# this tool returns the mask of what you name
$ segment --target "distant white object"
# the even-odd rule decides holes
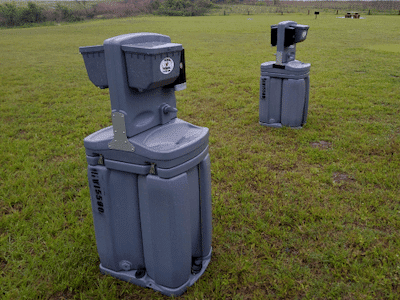
[[[338,18],[345,19],[345,17],[335,17]],[[366,19],[363,17],[359,17],[361,18],[357,18],[360,19]],[[353,19],[352,17],[351,19]]]

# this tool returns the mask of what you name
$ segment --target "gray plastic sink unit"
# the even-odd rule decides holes
[[[285,126],[293,128],[300,128],[306,123],[307,117],[309,97],[309,78],[310,64],[303,63],[296,60],[287,63],[284,68],[276,68],[275,62],[266,62],[261,65],[259,113],[260,124],[264,126],[275,127],[280,127]]]
[[[261,64],[260,90],[259,103],[259,121],[261,125],[271,127],[281,127],[285,126],[293,128],[301,128],[306,123],[308,111],[309,93],[310,83],[309,76],[311,64],[303,63],[295,59],[296,53],[296,44],[305,40],[308,32],[308,26],[298,24],[292,21],[284,21],[276,25],[271,25],[271,46],[277,46],[276,61],[265,62]]]
[[[115,37],[105,40],[103,45],[98,46],[80,47],[89,77],[93,84],[101,88],[109,88],[110,93],[112,125],[89,135],[84,140],[88,165],[88,177],[97,247],[101,272],[137,285],[151,288],[169,296],[179,296],[204,273],[210,261],[212,252],[211,177],[208,143],[209,132],[208,128],[196,126],[177,118],[175,91],[184,88],[186,83],[184,53],[182,45],[172,43],[168,36],[152,33],[135,33]]]

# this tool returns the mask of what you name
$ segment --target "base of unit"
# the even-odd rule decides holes
[[[100,264],[100,272],[106,275],[110,275],[121,280],[143,287],[147,287],[152,289],[158,291],[167,296],[180,296],[202,276],[210,262],[212,253],[212,249],[211,247],[209,254],[202,259],[202,267],[200,271],[195,274],[191,274],[187,282],[180,286],[176,288],[171,288],[163,286],[158,284],[151,278],[146,273],[136,277],[136,272],[142,270],[119,271],[115,271],[108,269],[104,267]]]
[[[288,126],[285,126],[280,123],[265,123],[260,121],[259,124],[263,126],[270,127],[278,128],[287,127],[293,129],[301,129],[304,127],[300,126],[296,126],[292,127]]]

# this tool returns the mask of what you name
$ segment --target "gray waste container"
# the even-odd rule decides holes
[[[271,27],[271,45],[277,47],[276,61],[272,61],[261,64],[260,92],[259,109],[259,120],[261,125],[273,127],[279,127],[286,126],[294,128],[301,128],[306,122],[307,118],[309,95],[309,80],[310,64],[295,60],[296,43],[306,40],[308,26],[298,24],[291,21],[285,21]]]
[[[84,139],[88,165],[88,175],[97,247],[100,258],[100,272],[144,287],[149,287],[166,295],[180,295],[203,274],[211,259],[211,185],[210,160],[208,152],[208,129],[193,125],[177,118],[175,91],[183,88],[186,82],[183,49],[181,44],[172,44],[169,37],[152,33],[140,33],[119,36],[106,40],[103,46],[81,47],[80,51],[83,55],[90,80],[97,86],[103,88],[109,87],[112,110],[112,126],[99,130]]]

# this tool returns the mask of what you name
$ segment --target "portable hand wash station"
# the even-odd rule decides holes
[[[211,259],[211,184],[210,161],[208,150],[208,129],[193,125],[177,118],[175,91],[186,87],[184,50],[181,44],[172,43],[168,36],[152,33],[136,33],[117,36],[106,40],[102,46],[80,47],[89,77],[93,84],[101,88],[109,88],[112,112],[112,126],[99,130],[84,139],[88,165],[88,176],[97,247],[101,262],[100,267],[101,272],[143,287],[149,287],[166,295],[180,295],[203,274]]]
[[[276,61],[265,62],[261,64],[260,94],[259,109],[259,120],[261,125],[273,127],[280,127],[285,126],[299,128],[306,123],[309,97],[309,78],[310,64],[295,60],[296,44],[306,39],[309,26],[298,24],[292,21],[285,21],[271,27],[271,46],[277,46]]]

